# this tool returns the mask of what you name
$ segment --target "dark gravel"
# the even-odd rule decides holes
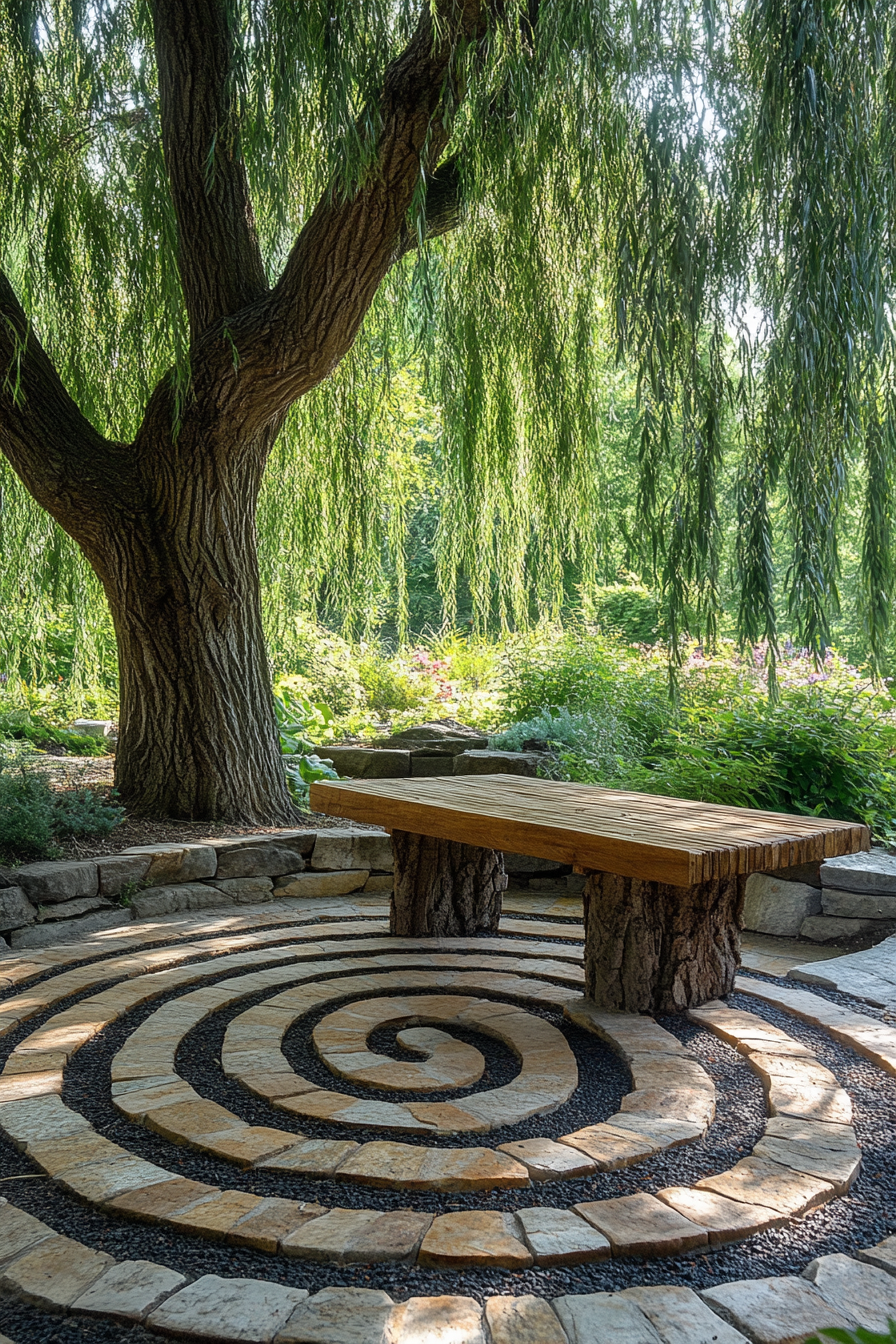
[[[148,1258],[195,1276],[208,1273],[257,1277],[314,1289],[333,1284],[385,1288],[399,1301],[414,1294],[468,1293],[480,1299],[492,1294],[532,1292],[545,1296],[621,1288],[637,1283],[681,1283],[697,1288],[737,1278],[800,1272],[813,1256],[872,1244],[896,1229],[896,1080],[814,1029],[747,996],[732,995],[731,1003],[767,1019],[810,1045],[851,1091],[866,1162],[851,1193],[785,1228],[763,1233],[744,1243],[694,1256],[520,1272],[472,1270],[461,1274],[387,1265],[328,1267],[218,1244],[102,1214],[66,1195],[45,1178],[8,1180],[35,1172],[34,1164],[0,1140],[0,1193],[68,1235],[121,1258]],[[394,1194],[339,1182],[314,1182],[239,1169],[167,1143],[117,1116],[108,1095],[108,1061],[135,1025],[162,1001],[157,1000],[113,1026],[75,1056],[67,1074],[65,1097],[109,1137],[181,1174],[227,1186],[354,1207],[412,1207],[438,1212],[469,1208],[513,1209],[537,1203],[560,1206],[693,1181],[732,1164],[750,1149],[763,1130],[762,1088],[742,1058],[718,1039],[678,1018],[660,1021],[695,1051],[718,1085],[718,1117],[707,1138],[628,1169],[581,1180],[489,1195]],[[628,1084],[626,1071],[596,1039],[566,1024],[563,1029],[580,1063],[578,1095],[558,1112],[483,1138],[488,1143],[535,1134],[556,1134],[610,1115]],[[214,1060],[227,1018],[221,1013],[192,1032],[183,1045],[183,1070],[202,1094],[218,1100],[251,1121],[291,1129],[289,1118],[224,1078]],[[117,1339],[143,1344],[146,1333],[117,1326],[65,1321],[0,1299],[0,1328],[20,1344],[58,1340],[63,1344],[102,1344]],[[515,1062],[498,1042],[475,1036],[494,1080],[502,1079]],[[1,1044],[8,1049],[40,1023],[37,1018]],[[354,1139],[383,1138],[383,1132],[351,1131]],[[309,1046],[291,1042],[296,1063]],[[320,1129],[332,1136],[336,1126]]]

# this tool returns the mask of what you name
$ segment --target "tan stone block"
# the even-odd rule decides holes
[[[258,1209],[263,1201],[259,1196],[236,1190],[221,1190],[212,1199],[168,1216],[165,1221],[214,1240],[222,1240],[239,1220]]]
[[[604,1124],[597,1124],[560,1137],[558,1143],[585,1154],[594,1164],[597,1170],[606,1171],[628,1166],[658,1151],[660,1146],[654,1141],[633,1132],[627,1133]]]
[[[346,1158],[336,1173],[339,1178],[378,1188],[422,1189],[427,1187],[421,1176],[429,1150],[423,1147],[387,1141],[373,1141],[360,1146]]]
[[[842,1253],[821,1256],[810,1263],[803,1272],[803,1277],[812,1283],[827,1301],[846,1314],[861,1322],[866,1330],[886,1333],[891,1322],[896,1321],[896,1281],[884,1270],[856,1260]]]
[[[628,1288],[618,1295],[620,1302],[633,1301],[654,1328],[664,1344],[747,1344],[745,1337],[725,1322],[700,1299],[690,1288],[666,1285],[646,1286]]]
[[[599,1169],[598,1164],[574,1145],[559,1143],[543,1138],[535,1138],[498,1145],[498,1150],[507,1154],[525,1166],[532,1181],[540,1182],[574,1178],[590,1174]]]
[[[272,1100],[301,1095],[306,1092],[318,1090],[317,1085],[300,1078],[294,1072],[272,1073],[253,1073],[246,1075],[238,1075],[242,1085],[258,1095]]]
[[[325,897],[349,894],[364,888],[370,877],[370,870],[346,870],[337,872],[305,872],[294,874],[287,883],[279,879],[275,883],[273,892],[274,900],[286,897]]]
[[[712,1079],[696,1062],[668,1057],[658,1060],[654,1057],[637,1056],[630,1067],[634,1090],[645,1091],[669,1088],[679,1091],[684,1087],[714,1094],[715,1086]]]
[[[859,1259],[884,1270],[896,1277],[896,1235],[886,1238],[875,1246],[854,1252]]]
[[[372,1224],[376,1223],[383,1215],[380,1211],[336,1208],[302,1226],[282,1239],[280,1245],[281,1253],[316,1261],[333,1261],[341,1263],[352,1246]]]
[[[774,1082],[781,1082],[785,1080],[796,1087],[805,1087],[833,1089],[838,1086],[837,1080],[833,1073],[813,1058],[809,1059],[758,1052],[750,1053],[749,1060],[750,1066],[756,1071],[766,1088]]]
[[[768,1109],[773,1116],[784,1115],[796,1118],[848,1125],[852,1122],[853,1112],[851,1100],[847,1092],[839,1087],[832,1089],[774,1081],[768,1090]]]
[[[387,1323],[385,1344],[450,1344],[487,1344],[482,1319],[482,1310],[476,1301],[465,1296],[415,1297],[394,1307]]]
[[[673,1119],[698,1124],[706,1128],[711,1122],[715,1113],[714,1095],[701,1089],[687,1088],[669,1089],[650,1089],[629,1092],[623,1099],[620,1106],[621,1113],[633,1113],[665,1119]]]
[[[81,1163],[104,1159],[111,1155],[118,1156],[123,1150],[92,1130],[85,1130],[75,1134],[28,1145],[28,1155],[46,1172],[52,1176],[68,1168]]]
[[[0,1203],[0,1264],[5,1264],[41,1242],[56,1235],[53,1229],[32,1216],[10,1204],[4,1198]]]
[[[680,1253],[708,1243],[708,1233],[704,1228],[692,1222],[652,1195],[642,1192],[613,1199],[576,1204],[573,1211],[585,1218],[609,1239],[615,1255],[649,1256]]]
[[[760,1231],[783,1226],[789,1218],[779,1211],[727,1198],[710,1190],[690,1187],[669,1187],[658,1192],[656,1196],[685,1217],[707,1229],[711,1246],[740,1240]]]
[[[37,1306],[54,1309],[67,1308],[91,1286],[103,1273],[115,1263],[112,1256],[91,1250],[78,1242],[63,1236],[56,1236],[42,1242],[7,1266],[0,1277],[0,1288]]]
[[[418,1259],[419,1265],[434,1268],[487,1267],[517,1269],[528,1268],[533,1262],[532,1254],[510,1229],[515,1226],[510,1215],[484,1211],[446,1214],[436,1218],[423,1240]]]
[[[202,1200],[211,1198],[219,1192],[217,1187],[183,1178],[176,1177],[166,1182],[129,1191],[108,1201],[106,1208],[108,1212],[117,1212],[143,1221],[154,1222],[166,1221],[173,1215]]]
[[[373,1222],[360,1229],[358,1235],[350,1241],[343,1254],[343,1263],[413,1262],[416,1257],[423,1239],[433,1221],[433,1215],[410,1210],[397,1210],[382,1214]]]
[[[275,1338],[294,1312],[308,1297],[307,1290],[284,1287],[272,1281],[204,1275],[169,1298],[153,1311],[147,1321],[148,1329],[168,1335],[220,1344],[224,1341],[243,1341],[266,1344]]]
[[[834,1192],[831,1183],[792,1170],[777,1163],[760,1158],[748,1157],[740,1161],[729,1170],[696,1182],[694,1189],[705,1189],[744,1203],[761,1205],[778,1211],[793,1218],[833,1198]]]
[[[658,1151],[677,1146],[702,1137],[705,1132],[705,1126],[686,1121],[666,1119],[653,1116],[640,1115],[633,1112],[619,1112],[608,1117],[603,1123],[615,1130],[628,1134],[635,1134],[655,1144]]]
[[[61,1094],[63,1082],[62,1069],[31,1072],[0,1076],[0,1105],[19,1100],[53,1093]]]
[[[119,1149],[114,1156],[71,1166],[57,1173],[54,1179],[63,1188],[79,1196],[90,1203],[103,1204],[128,1190],[140,1188],[167,1181],[171,1174],[162,1168]]]
[[[296,1172],[310,1178],[322,1179],[334,1174],[340,1166],[360,1145],[352,1141],[307,1139],[276,1155],[257,1162],[258,1169],[266,1169]]]
[[[151,1110],[146,1114],[146,1126],[174,1143],[190,1143],[202,1135],[220,1132],[228,1128],[240,1127],[243,1123],[235,1116],[217,1103],[199,1098],[195,1101],[177,1102]]]
[[[447,1102],[409,1102],[405,1104],[408,1111],[417,1121],[438,1133],[484,1133],[489,1131],[491,1127],[488,1121],[473,1115],[455,1103]]]
[[[746,1334],[756,1344],[798,1344],[822,1330],[854,1328],[855,1322],[829,1305],[812,1285],[802,1278],[776,1277],[722,1284],[701,1291],[701,1295],[716,1312]]]
[[[29,1143],[46,1141],[53,1138],[93,1129],[84,1117],[65,1106],[58,1094],[50,1093],[5,1104],[0,1112],[4,1132],[17,1148],[26,1150]]]
[[[137,1123],[143,1123],[147,1114],[153,1110],[168,1107],[176,1102],[197,1100],[197,1093],[184,1079],[160,1087],[131,1091],[117,1095],[112,1099],[116,1109]]]
[[[225,1240],[231,1244],[247,1246],[271,1253],[276,1252],[282,1239],[296,1231],[311,1219],[325,1214],[328,1210],[322,1205],[274,1197],[263,1199],[259,1206],[236,1222],[226,1234]]]
[[[611,1251],[610,1241],[584,1219],[567,1209],[530,1207],[517,1211],[516,1220],[522,1229],[525,1241],[539,1266],[585,1263],[609,1258]]]
[[[810,1142],[800,1142],[785,1138],[766,1136],[755,1145],[753,1151],[754,1157],[769,1160],[804,1174],[817,1177],[831,1184],[837,1194],[845,1194],[858,1176],[861,1163],[861,1152],[857,1145],[847,1151],[837,1150]]]
[[[530,1183],[527,1168],[508,1155],[484,1148],[438,1149],[427,1149],[422,1174],[423,1188],[445,1191],[467,1191],[515,1188],[526,1188]]]
[[[276,1103],[278,1107],[292,1113],[318,1119],[329,1119],[338,1113],[347,1109],[352,1099],[343,1094],[320,1088],[286,1098],[278,1098]]]
[[[141,1320],[158,1305],[187,1282],[184,1276],[152,1262],[131,1260],[112,1265],[72,1304],[75,1311],[99,1316],[104,1320]]]
[[[294,1145],[296,1140],[294,1133],[270,1127],[248,1126],[237,1128],[230,1128],[219,1133],[200,1136],[192,1140],[192,1145],[200,1150],[233,1162],[240,1167],[249,1167]]]
[[[6,1079],[19,1074],[48,1072],[53,1073],[60,1072],[68,1061],[65,1052],[43,1051],[14,1053],[8,1059],[3,1070],[2,1077]]]
[[[785,1116],[772,1116],[766,1120],[765,1137],[785,1139],[801,1143],[807,1143],[841,1152],[854,1152],[858,1146],[854,1127],[849,1125]]]
[[[542,1298],[531,1296],[513,1297],[512,1296],[488,1298],[485,1308],[485,1318],[489,1329],[491,1344],[567,1344],[567,1337],[549,1303]]]

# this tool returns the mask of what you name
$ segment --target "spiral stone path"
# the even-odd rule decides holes
[[[58,1320],[57,1340],[77,1321],[119,1322],[121,1339],[146,1340],[147,1332],[191,1339],[330,1344],[784,1344],[832,1326],[883,1329],[896,1312],[896,1203],[874,1192],[872,1178],[891,1182],[896,1163],[896,1027],[855,1003],[751,974],[743,974],[729,1003],[711,1003],[675,1020],[602,1013],[583,998],[581,903],[509,897],[497,936],[427,940],[390,937],[384,897],[372,896],[281,900],[240,913],[171,916],[95,934],[79,943],[0,957],[0,1145],[7,1169],[0,1208],[0,1325],[15,1339],[17,1321]],[[874,1172],[862,1173],[864,1134],[872,1136]]]

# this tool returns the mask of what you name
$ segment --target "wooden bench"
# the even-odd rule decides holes
[[[396,870],[390,929],[398,936],[470,935],[497,930],[504,887],[503,851],[557,860],[587,875],[584,896],[586,994],[600,1006],[627,1012],[683,1011],[731,991],[739,962],[744,882],[748,873],[775,870],[870,848],[870,834],[864,825],[715,805],[509,775],[325,782],[311,785],[311,806],[319,812],[383,826],[392,834]]]

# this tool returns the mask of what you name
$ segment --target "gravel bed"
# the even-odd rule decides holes
[[[160,1336],[141,1327],[129,1326],[123,1322],[76,1316],[62,1316],[49,1313],[6,1297],[0,1297],[0,1333],[5,1334],[17,1344],[123,1344],[159,1344]]]
[[[60,1231],[121,1258],[147,1258],[195,1276],[205,1273],[255,1277],[313,1289],[333,1284],[383,1288],[400,1301],[412,1295],[465,1292],[481,1300],[490,1294],[532,1292],[544,1296],[622,1288],[639,1283],[679,1283],[698,1288],[732,1279],[800,1272],[813,1256],[872,1244],[896,1229],[896,1082],[859,1056],[793,1018],[745,996],[732,995],[731,1003],[767,1019],[810,1045],[851,1091],[866,1164],[852,1192],[789,1226],[713,1252],[650,1261],[622,1260],[594,1265],[515,1272],[501,1270],[431,1271],[403,1265],[325,1266],[237,1248],[102,1214],[60,1191],[48,1178],[8,1180],[36,1172],[33,1163],[0,1140],[0,1193]],[[761,1135],[764,1110],[760,1085],[740,1055],[713,1036],[678,1018],[661,1020],[663,1025],[689,1044],[718,1083],[718,1117],[707,1138],[627,1169],[577,1181],[551,1183],[528,1190],[466,1195],[400,1194],[337,1182],[308,1182],[271,1173],[247,1172],[164,1141],[117,1115],[108,1096],[108,1061],[136,1024],[163,1001],[156,1000],[114,1024],[75,1055],[67,1073],[65,1098],[112,1139],[180,1174],[222,1185],[349,1207],[409,1207],[436,1212],[486,1208],[508,1210],[535,1204],[559,1206],[689,1182],[733,1164]],[[222,1013],[195,1030],[185,1042],[184,1067],[200,1091],[235,1110],[235,1095],[245,1119],[291,1129],[288,1116],[247,1095],[239,1086],[224,1079],[213,1057],[226,1020]],[[580,1094],[564,1108],[586,1105],[590,1122],[610,1114],[628,1084],[627,1073],[599,1041],[567,1025],[563,1029],[580,1062]],[[27,1308],[0,1305],[0,1327],[18,1341],[103,1341],[114,1338],[97,1326],[59,1320]],[[548,1131],[559,1112],[484,1138],[486,1143]],[[497,1070],[502,1047],[481,1035],[475,1041]],[[142,1344],[143,1332],[128,1331],[117,1336]],[[4,1045],[35,1029],[36,1018]],[[380,1129],[366,1137],[385,1138]]]

